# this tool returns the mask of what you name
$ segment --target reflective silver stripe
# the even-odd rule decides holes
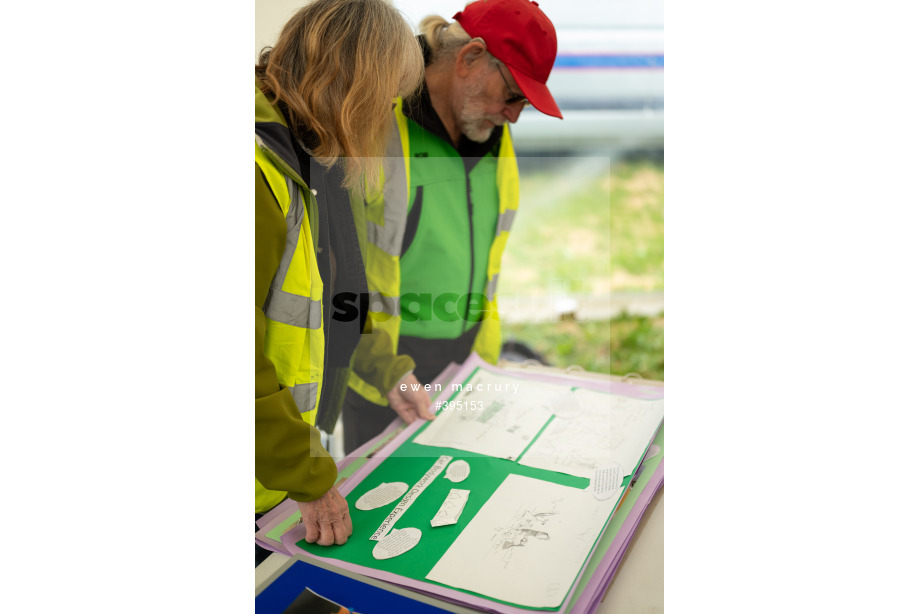
[[[392,316],[396,316],[400,315],[400,305],[397,298],[388,296],[375,291],[370,293],[369,310],[373,312],[386,313]]]
[[[320,329],[322,320],[322,307],[320,301],[314,301],[306,297],[289,293],[282,290],[272,288],[264,310],[266,317],[272,320],[300,328]]]
[[[498,219],[496,231],[496,236],[500,235],[503,232],[510,232],[513,221],[517,211],[516,209],[509,209],[500,214]]]
[[[384,178],[383,196],[384,200],[384,227],[368,220],[366,224],[368,240],[389,255],[399,257],[400,255],[408,208],[408,192],[404,153],[402,147],[398,125],[394,117],[383,160]]]
[[[304,210],[298,185],[290,178],[286,176],[287,186],[292,199],[286,218],[287,231],[285,248],[277,271],[272,281],[269,293],[263,308],[266,317],[272,320],[301,328],[319,329],[321,325],[322,315],[321,303],[310,298],[289,293],[281,290],[296,249],[304,216]]]
[[[486,294],[487,300],[491,302],[494,298],[496,292],[499,276],[497,272],[487,284],[486,290]]]
[[[304,413],[313,410],[316,406],[319,383],[306,383],[296,385],[291,388],[292,394],[300,413]]]

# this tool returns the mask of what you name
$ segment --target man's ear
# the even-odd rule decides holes
[[[486,48],[485,43],[479,38],[475,38],[461,48],[457,56],[455,69],[459,77],[466,77],[472,72],[475,61],[485,58]]]

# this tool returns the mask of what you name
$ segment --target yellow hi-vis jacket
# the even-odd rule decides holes
[[[335,464],[319,443],[319,432],[307,426],[315,424],[317,404],[321,391],[324,362],[324,337],[322,303],[323,289],[315,255],[315,229],[311,231],[310,219],[316,219],[317,202],[298,171],[299,164],[283,141],[289,131],[280,112],[266,100],[256,84],[256,108],[255,161],[283,214],[287,227],[287,237],[283,255],[264,304],[256,312],[257,344],[260,332],[264,334],[263,354],[273,364],[281,389],[270,398],[256,399],[256,472],[261,474],[266,486],[256,477],[255,512],[266,512],[288,496],[303,501],[318,498],[332,486],[337,475]],[[291,398],[304,424],[284,418],[277,406],[285,406],[289,415]],[[297,491],[291,485],[302,485]]]
[[[321,278],[316,258],[318,205],[314,194],[299,173],[300,166],[288,127],[281,112],[261,92],[257,80],[255,94],[256,232],[256,460],[256,513],[267,511],[289,496],[296,501],[316,500],[332,487],[338,474],[334,462],[321,445],[319,432],[314,426],[318,418],[324,423],[334,424],[353,367],[382,398],[415,364],[408,356],[394,356],[386,349],[393,345],[383,330],[374,330],[369,318],[349,368],[326,365],[323,302],[324,283]],[[353,193],[349,195],[361,257],[366,258],[365,202]],[[317,416],[318,410],[331,412],[328,416]]]
[[[397,99],[394,111],[394,128],[391,132],[386,151],[385,178],[382,193],[366,200],[367,234],[366,258],[365,262],[370,296],[369,316],[375,329],[385,329],[391,342],[390,352],[395,355],[398,347],[401,321],[400,312],[400,257],[409,209],[410,174],[411,158],[408,119],[403,110],[401,99]],[[501,333],[496,294],[502,256],[519,200],[519,180],[517,163],[508,127],[505,124],[499,148],[495,180],[498,196],[498,218],[494,237],[488,253],[486,286],[484,292],[486,299],[480,326],[472,349],[485,360],[494,364],[498,360],[501,347]],[[364,398],[379,405],[387,405],[386,399],[354,371],[350,377],[349,386]]]

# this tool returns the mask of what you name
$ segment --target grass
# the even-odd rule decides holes
[[[503,257],[502,294],[537,295],[564,289],[576,293],[603,294],[619,291],[662,290],[664,285],[663,196],[664,188],[663,167],[660,162],[641,160],[611,164],[609,158],[572,158],[563,159],[521,159],[521,194],[519,210]]]
[[[521,159],[521,199],[518,213],[503,257],[500,295],[537,296],[560,293],[607,295],[612,292],[664,290],[664,172],[662,159],[633,159],[611,164],[609,158]],[[652,317],[620,315],[606,321],[568,321],[522,324],[503,323],[503,339],[524,342],[557,368],[578,365],[589,371],[622,375],[634,372],[647,379],[664,380],[664,316]]]
[[[515,340],[524,343],[539,354],[550,364],[557,367],[580,366],[588,371],[621,375],[635,373],[646,379],[664,381],[664,315],[655,317],[620,315],[608,321],[593,321],[589,322],[565,321],[546,323],[502,323],[504,340]]]

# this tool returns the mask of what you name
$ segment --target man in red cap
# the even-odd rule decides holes
[[[387,155],[391,156],[382,198],[367,200],[368,247],[365,261],[371,298],[369,309],[375,328],[388,334],[362,340],[356,354],[406,354],[414,358],[416,379],[426,385],[451,362],[462,362],[474,351],[492,364],[500,358],[501,338],[496,296],[501,257],[518,204],[518,170],[509,129],[527,104],[550,116],[563,118],[546,84],[556,56],[555,28],[536,3],[529,0],[476,0],[454,15],[454,23],[433,15],[421,21],[419,41],[425,57],[425,83],[419,94],[395,102],[393,129]],[[350,452],[381,431],[395,417],[374,387],[352,374],[343,412],[346,452]]]

